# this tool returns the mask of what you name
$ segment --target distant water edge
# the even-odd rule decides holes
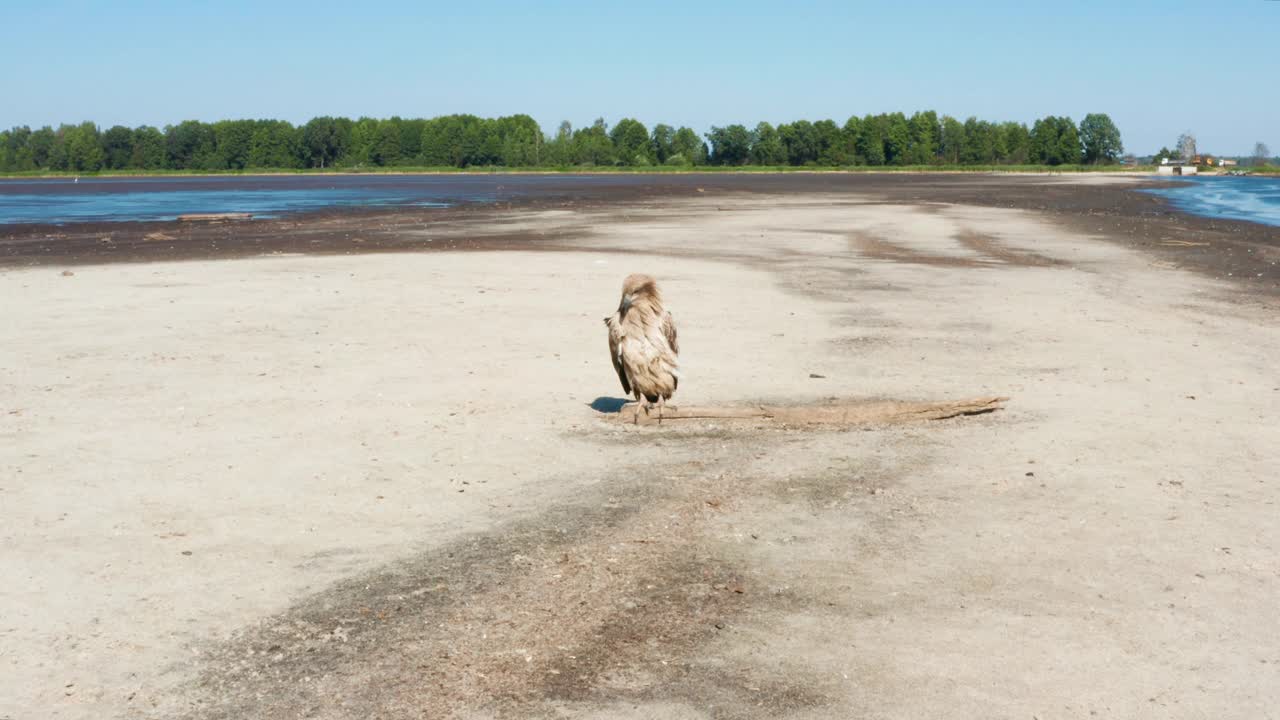
[[[1168,198],[1180,210],[1205,217],[1241,220],[1280,227],[1280,178],[1252,176],[1199,176],[1182,179],[1177,187],[1156,189],[1145,191]]]
[[[60,224],[83,222],[168,221],[184,214],[211,213],[252,213],[256,218],[348,207],[444,207],[465,203],[486,203],[543,197],[587,197],[619,186],[680,185],[692,190],[709,179],[695,175],[654,177],[641,175],[346,175],[290,175],[281,176],[248,176],[26,179],[0,180],[0,225],[17,223]],[[1200,177],[1183,178],[1176,187],[1148,190],[1169,199],[1177,208],[1193,214],[1280,226],[1280,177]],[[731,177],[717,177],[715,182],[731,181]]]
[[[340,208],[397,207],[446,207],[463,203],[488,203],[556,193],[567,183],[592,186],[643,183],[639,178],[583,178],[572,176],[522,176],[282,175],[278,176],[217,176],[109,178],[77,178],[0,180],[0,225],[18,223],[57,224],[88,222],[165,221],[186,214],[227,213],[249,213],[257,217],[274,217],[286,214]]]

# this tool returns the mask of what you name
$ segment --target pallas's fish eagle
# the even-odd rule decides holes
[[[637,423],[641,409],[648,413],[653,404],[657,404],[660,422],[664,403],[671,398],[678,386],[679,375],[677,330],[671,314],[665,307],[655,278],[642,274],[633,274],[624,279],[621,298],[617,311],[603,320],[607,326],[610,356],[624,391],[636,399],[635,416]]]

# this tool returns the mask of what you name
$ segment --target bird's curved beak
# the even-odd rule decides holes
[[[619,314],[625,314],[632,305],[633,301],[633,297],[629,294],[624,294],[619,307]]]

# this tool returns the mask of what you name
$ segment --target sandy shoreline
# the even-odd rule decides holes
[[[337,215],[192,229],[165,249],[144,237],[165,228],[116,229],[110,251],[87,227],[49,240],[31,229],[4,236],[0,274],[0,470],[0,717],[487,717],[1264,717],[1280,700],[1276,468],[1280,466],[1279,330],[1274,321],[1276,229],[1171,214],[1161,200],[1110,186],[944,178],[789,187],[726,182],[642,188],[625,197],[575,195],[507,207]],[[658,275],[680,323],[687,375],[676,401],[706,405],[760,402],[803,406],[835,397],[941,401],[981,395],[1010,396],[1006,409],[989,415],[867,430],[808,429],[710,423],[678,428],[627,428],[603,421],[592,408],[619,396],[600,323],[627,272]]]
[[[448,209],[341,209],[234,223],[124,222],[0,226],[0,268],[200,259],[220,259],[283,253],[336,254],[473,249],[534,249],[555,244],[557,239],[531,231],[496,232],[489,226],[483,234],[459,235],[451,231],[461,222],[500,227],[505,214],[550,209],[593,210],[693,198],[824,193],[872,198],[886,202],[924,202],[1033,210],[1075,231],[1103,237],[1157,255],[1164,262],[1246,285],[1248,292],[1280,296],[1280,232],[1276,228],[1242,221],[1204,218],[1179,211],[1165,199],[1136,190],[1169,184],[1153,177],[1116,174],[1076,176],[786,173],[782,174],[687,174],[621,178],[623,185],[601,185],[590,178],[558,178],[556,182],[494,203],[464,203]],[[442,227],[451,238],[442,245],[429,230]],[[490,178],[495,192],[501,192],[504,176]]]

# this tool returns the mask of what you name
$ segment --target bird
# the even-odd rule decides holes
[[[672,315],[664,306],[662,296],[655,279],[646,274],[631,274],[623,281],[621,298],[617,311],[603,320],[607,326],[610,356],[624,391],[636,400],[634,421],[638,425],[641,408],[647,414],[656,403],[661,424],[664,404],[676,391],[680,377],[677,332]]]

